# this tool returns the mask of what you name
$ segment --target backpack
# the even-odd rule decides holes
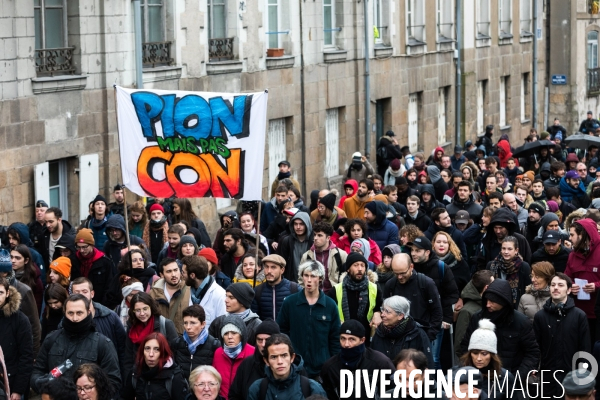
[[[305,399],[311,396],[312,390],[310,386],[310,379],[304,376],[300,375],[300,382],[301,390],[302,394]],[[266,397],[269,382],[267,378],[263,378],[260,383],[258,399],[260,400],[264,400]]]
[[[377,163],[381,165],[385,165],[387,167],[389,163],[388,160],[388,155],[386,146],[379,146],[376,151],[376,155]]]
[[[172,383],[174,378],[174,374],[172,374],[170,379],[166,380],[165,383],[165,387],[171,398],[172,390]],[[137,380],[134,374],[132,374],[132,385],[134,392],[135,392],[137,384]]]

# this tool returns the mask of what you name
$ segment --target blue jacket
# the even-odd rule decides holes
[[[255,289],[255,296],[251,306],[253,312],[259,315],[260,318],[263,322],[267,317],[276,320],[286,297],[292,294],[292,285],[296,285],[295,293],[299,290],[297,284],[290,282],[287,278],[282,278],[281,282],[274,287],[265,282],[259,285]],[[275,310],[273,310],[273,305],[275,305]],[[273,301],[273,296],[276,299]]]
[[[263,204],[263,209],[262,214],[260,218],[260,231],[262,232],[266,231],[270,224],[274,221],[277,214],[278,214],[277,203],[275,198],[273,198],[268,202]]]
[[[337,304],[320,290],[318,301],[311,307],[308,303],[303,289],[297,293],[289,296],[285,299],[277,319],[281,332],[289,336],[295,348],[296,353],[302,356],[308,376],[314,376],[319,374],[322,366],[328,359],[340,352],[339,333],[341,327]]]
[[[42,257],[38,251],[33,247],[33,243],[30,238],[28,226],[22,223],[18,222],[10,225],[8,229],[14,228],[18,232],[19,236],[19,242],[27,246],[31,254],[32,260],[40,269],[42,282],[45,287],[46,283],[46,267],[48,266],[44,266]]]
[[[368,224],[368,231],[369,237],[375,241],[382,251],[387,245],[394,244],[399,244],[398,227],[386,218],[388,207],[386,204],[380,201],[373,201],[376,205],[376,218],[374,222]]]
[[[92,217],[84,223],[84,227],[92,230],[93,235],[95,243],[94,247],[99,250],[103,250],[105,244],[108,239],[106,232],[106,226],[110,215],[107,214],[103,220],[97,220],[93,217]]]
[[[298,367],[292,363],[290,373],[287,379],[283,380],[276,380],[273,375],[269,367],[265,365],[266,378],[269,382],[264,400],[277,400],[281,399],[292,400],[301,400],[305,399],[301,389],[301,376],[298,371]],[[247,400],[259,400],[260,385],[263,379],[258,379],[250,387]],[[320,395],[326,397],[326,393],[319,383],[311,379],[310,380],[311,395]]]
[[[222,272],[218,271],[216,275],[214,276],[216,283],[224,289],[228,289],[227,288],[231,283],[231,279]]]

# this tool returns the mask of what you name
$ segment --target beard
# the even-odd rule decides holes
[[[232,255],[236,253],[238,249],[238,245],[236,244],[235,244],[228,249],[230,250],[227,250],[227,254],[228,253]]]

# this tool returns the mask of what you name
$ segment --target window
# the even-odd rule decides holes
[[[225,0],[207,0],[208,4],[208,34],[210,39],[219,38],[227,38],[226,29],[226,9]]]
[[[507,104],[508,98],[507,93],[508,87],[508,83],[509,77],[501,77],[500,80],[499,100],[500,110],[500,120],[499,124],[501,128],[507,126]]]
[[[484,115],[485,99],[487,83],[487,80],[477,81],[477,127],[476,127],[478,135],[484,132]]]
[[[373,7],[373,11],[372,11],[375,43],[379,44],[383,43],[383,32],[388,26],[384,26],[383,11],[383,0],[372,0]]]
[[[406,17],[407,25],[407,43],[410,45],[420,45],[425,43],[425,27],[423,13],[424,2],[420,0],[406,0],[406,7],[407,13]]]
[[[285,118],[271,120],[269,121],[268,136],[269,167],[269,182],[273,182],[276,178],[279,172],[278,164],[283,160],[287,160],[286,145],[286,127]]]
[[[520,97],[521,121],[525,121],[529,119],[528,113],[529,103],[529,73],[523,73],[521,79],[521,95]]]
[[[269,36],[268,34],[268,48],[279,48],[279,34],[274,32],[279,32],[279,20],[280,22],[279,13],[279,0],[266,0],[268,1],[267,5],[268,27]]]
[[[65,159],[42,163],[35,166],[35,192],[36,198],[47,199],[48,203],[51,207],[58,207],[62,209],[65,220],[68,215],[68,206],[67,171],[67,163]]]
[[[587,86],[588,94],[592,94],[596,95],[600,90],[600,71],[598,68],[598,31],[590,31],[587,35]]]
[[[67,13],[67,4],[66,0],[34,0],[35,55],[36,69],[39,74],[72,73],[76,71],[72,63],[73,52],[74,48],[68,46]]]
[[[334,33],[335,29],[335,0],[323,0],[323,12],[324,34],[324,45],[327,47],[331,47],[335,46],[335,37]]]
[[[480,0],[476,1],[477,9],[477,39],[486,39],[490,38],[491,34],[490,27],[490,0]]]
[[[447,142],[446,137],[446,132],[448,109],[448,105],[449,87],[439,88],[438,103],[438,145],[443,145]]]
[[[412,154],[418,152],[418,138],[419,108],[419,93],[409,94],[408,115],[408,133],[409,147]]]
[[[532,5],[531,0],[520,0],[520,35],[523,37],[533,37],[532,20]]]
[[[436,21],[437,19],[437,38],[438,42],[441,42],[451,40],[454,38],[454,17],[454,5],[452,0],[437,0]]]
[[[512,38],[512,0],[498,0],[499,8],[499,39],[505,39]]]
[[[162,42],[166,40],[166,7],[163,7],[163,0],[141,0],[142,22],[142,29],[143,31],[142,42]]]
[[[335,108],[326,110],[326,143],[325,171],[325,175],[328,179],[339,175],[339,110]]]

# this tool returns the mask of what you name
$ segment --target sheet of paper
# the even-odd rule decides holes
[[[577,299],[580,300],[590,300],[590,293],[583,292],[583,288],[587,283],[588,285],[588,281],[584,279],[581,279],[575,278],[575,284],[579,286],[581,288],[580,289],[577,295]]]

